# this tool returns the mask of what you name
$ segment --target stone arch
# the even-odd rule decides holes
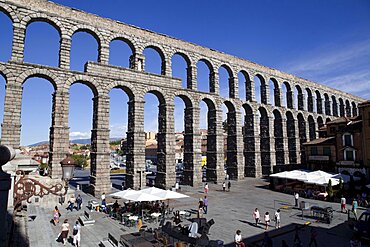
[[[45,79],[49,81],[53,86],[55,91],[58,89],[58,85],[62,84],[61,83],[56,75],[46,69],[31,69],[26,71],[25,71],[17,77],[16,82],[20,84],[22,84],[28,79],[33,77],[37,77]]]
[[[70,77],[72,78],[67,79],[63,85],[63,91],[67,92],[68,93],[70,89],[70,88],[73,84],[78,82],[83,84],[87,86],[92,90],[94,97],[98,96],[99,95],[104,95],[104,91],[102,87],[102,83],[100,83],[97,81],[92,77],[85,75],[78,75],[74,76]]]
[[[281,106],[281,92],[280,87],[278,81],[274,78],[270,78],[270,80],[268,81],[273,82],[268,84],[270,84],[270,98],[271,104],[275,104],[273,105],[279,107]],[[272,89],[271,84],[273,85],[273,92],[271,92]],[[272,100],[273,97],[273,102]]]
[[[296,127],[296,122],[294,118],[294,116],[291,111],[287,111],[286,114],[286,122],[287,120],[286,129],[288,141],[289,159],[289,164],[297,164],[297,159],[296,140],[296,135],[295,131]]]
[[[64,29],[64,25],[55,17],[49,16],[43,13],[35,13],[25,16],[20,22],[21,26],[25,27],[25,30],[31,23],[36,22],[45,22],[52,26],[53,27],[58,31],[60,38],[67,33],[65,27]]]
[[[318,129],[319,129],[324,126],[324,122],[322,117],[320,116],[317,117],[317,121]]]
[[[267,87],[266,82],[264,78],[261,74],[257,73],[256,75],[255,73],[255,77],[259,79],[260,83],[260,88],[259,93],[258,91],[261,101],[262,104],[267,104]],[[258,88],[258,84],[257,86],[255,82],[255,88],[256,94],[257,92],[256,88]]]
[[[331,118],[327,117],[325,121],[326,124],[330,122],[331,120]]]
[[[109,45],[110,44],[114,41],[118,40],[123,42],[127,44],[131,50],[132,54],[135,54],[137,51],[136,44],[129,38],[124,35],[120,34],[117,33],[117,34],[111,36],[109,41]]]
[[[14,10],[13,7],[10,6],[2,3],[0,3],[0,12],[1,12],[8,16],[10,20],[11,20],[13,24],[15,23],[19,23],[20,21],[20,19],[18,17],[18,10]]]
[[[299,137],[300,147],[301,163],[304,164],[306,163],[306,154],[305,149],[303,144],[306,142],[307,142],[306,127],[306,122],[302,114],[303,113],[298,113],[297,117],[298,123]]]
[[[157,52],[161,60],[161,70],[160,74],[162,75],[166,75],[166,65],[167,67],[166,60],[166,56],[163,48],[156,44],[146,44],[146,45],[143,50],[143,54],[146,48],[147,49],[152,49]],[[145,68],[145,64],[144,67],[144,71],[146,71]]]
[[[255,177],[257,176],[259,172],[259,168],[257,168],[257,165],[255,151],[256,150],[255,143],[255,135],[254,131],[255,127],[255,115],[253,109],[249,104],[245,103],[242,106],[245,112],[244,124],[243,128],[243,132],[244,150],[243,150],[245,162],[245,176],[248,177]]]
[[[284,85],[286,88],[286,93],[285,97],[286,101],[286,105],[285,106],[289,109],[293,109],[293,92],[290,85],[287,81],[284,81],[282,85]]]
[[[309,135],[309,140],[311,141],[315,139],[316,139],[316,124],[312,115],[309,115],[308,118]]]
[[[321,93],[320,94],[319,90],[317,90],[315,91],[316,97],[316,111],[318,114],[322,114],[323,112],[322,106],[322,102]]]
[[[186,65],[186,72],[185,70],[186,76],[186,80],[183,81],[182,86],[184,88],[191,89],[194,87],[193,82],[193,80],[197,77],[193,75],[194,69],[192,66],[192,63],[188,55],[182,52],[179,51],[174,53],[171,56],[171,65],[172,77],[175,77],[174,72],[174,61],[173,61],[176,56],[180,57],[185,63]],[[183,69],[183,68],[184,67],[180,68]]]
[[[115,81],[111,83],[106,87],[106,90],[104,90],[103,94],[109,94],[109,92],[115,88],[118,88],[122,90],[128,95],[129,99],[129,100],[133,100],[135,98],[136,92],[135,88],[131,83],[119,81]]]
[[[252,101],[252,91],[253,89],[251,80],[250,76],[248,72],[244,70],[240,70],[239,73],[243,76],[245,81],[243,82],[245,86],[244,87],[245,91],[244,92],[240,92],[239,90],[239,98],[243,100]],[[239,88],[244,88],[240,86],[241,84],[240,80],[239,83]],[[246,97],[243,99],[242,95]]]
[[[347,117],[351,117],[352,113],[351,115],[352,112],[351,109],[351,105],[348,99],[345,101],[345,114]]]
[[[345,115],[345,106],[344,102],[342,98],[339,98],[339,115],[340,117],[344,117]]]
[[[358,115],[357,111],[357,107],[356,103],[352,101],[351,106],[352,104],[352,116],[357,116]]]
[[[331,115],[331,107],[329,95],[326,93],[324,93],[324,101],[325,111],[325,115]]]
[[[71,37],[75,34],[79,32],[84,32],[91,35],[96,41],[98,45],[98,49],[100,49],[103,41],[104,41],[103,37],[99,30],[91,26],[76,24],[78,25],[74,25],[68,32],[68,36]]]
[[[285,160],[284,153],[285,152],[284,147],[283,125],[283,121],[282,116],[279,110],[275,109],[274,111],[273,109],[274,123],[274,131],[275,145],[275,149],[276,165],[283,165],[285,164]]]
[[[208,87],[208,91],[211,93],[215,93],[216,91],[216,75],[213,64],[208,60],[203,58],[202,58],[198,60],[197,65],[201,62],[202,63],[203,63],[208,67],[209,73]],[[198,85],[198,89],[201,82],[197,81]],[[197,71],[198,73],[198,68]],[[198,80],[198,75],[197,78]]]
[[[270,132],[269,125],[269,120],[268,111],[263,107],[259,107],[258,109],[260,116],[260,122],[259,120],[260,128],[260,143],[261,159],[262,175],[269,175],[271,172],[272,167],[271,166],[270,145],[270,139],[269,130]]]
[[[226,64],[222,64],[219,68],[219,72],[221,68],[225,69],[228,75],[228,94],[227,94],[229,98],[235,98],[235,88],[236,90],[235,79],[234,74],[230,66]],[[220,96],[221,94],[221,82],[219,82],[220,90]]]
[[[297,106],[298,110],[304,110],[304,95],[301,87],[299,86],[301,85],[295,85],[295,89],[297,90]]]
[[[14,77],[12,72],[5,66],[1,64],[0,65],[0,73],[4,78],[7,84],[8,82],[9,79]]]
[[[338,104],[335,96],[333,95],[331,96],[332,100],[332,115],[334,116],[338,116]]]
[[[238,118],[237,120],[236,106],[230,101],[224,101],[224,103],[228,109],[226,122],[227,120],[227,157],[226,163],[227,171],[228,176],[229,175],[230,179],[236,179],[238,178],[238,174],[237,145],[237,124]]]
[[[306,88],[307,98],[307,111],[309,112],[313,112],[313,97],[312,92],[310,88]]]

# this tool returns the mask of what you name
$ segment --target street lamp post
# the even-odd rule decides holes
[[[15,151],[10,147],[2,145],[0,145],[0,233],[1,231],[0,238],[0,246],[8,246],[7,239],[7,230],[8,222],[7,218],[8,194],[11,187],[11,178],[10,174],[7,173],[2,170],[2,166],[9,162],[10,161],[15,157]]]

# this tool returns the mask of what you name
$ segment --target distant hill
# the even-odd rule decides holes
[[[90,138],[88,139],[79,139],[71,140],[70,142],[73,144],[89,144],[91,143],[91,139]],[[33,147],[46,144],[50,144],[49,143],[48,141],[43,141],[36,143],[35,143],[27,146],[32,147]],[[110,142],[121,140],[123,138],[110,138]]]

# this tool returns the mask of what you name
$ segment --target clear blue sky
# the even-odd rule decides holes
[[[232,1],[221,0],[215,1],[147,1],[92,0],[86,1],[58,0],[54,2],[165,34],[237,56],[342,90],[369,99],[370,93],[370,2],[365,0],[348,1],[336,0],[321,0],[299,1],[290,0]],[[48,139],[49,129],[51,122],[51,95],[54,89],[49,82],[36,78],[27,80],[24,86],[22,113],[22,132],[21,143],[25,145]],[[32,23],[27,30],[25,61],[57,66],[59,41],[57,32],[45,23]],[[70,121],[71,139],[80,138],[89,138],[92,122],[92,91],[82,84],[74,84],[70,92]],[[78,32],[73,38],[72,45],[71,68],[81,71],[86,60],[97,60],[97,44],[91,36]],[[111,99],[111,108],[110,125],[112,137],[123,136],[127,123],[127,96],[119,90],[114,90],[110,93]],[[7,61],[10,56],[11,36],[12,30],[10,22],[4,14],[0,14],[0,61]],[[145,130],[156,130],[157,99],[152,95],[147,95],[145,107]],[[112,44],[110,64],[127,67],[128,57],[128,48],[117,42]],[[152,50],[145,51],[148,71],[159,72],[159,58]],[[174,58],[174,76],[185,79],[185,64],[180,58]],[[183,103],[176,98],[176,129],[182,131],[182,121]],[[207,75],[204,65],[199,65],[199,73],[200,89],[206,90],[205,82]],[[4,80],[0,75],[0,122],[3,116]],[[221,92],[224,93],[227,79],[225,71],[220,71]],[[202,119],[204,119],[206,106],[202,105]],[[204,128],[207,121],[201,121]]]

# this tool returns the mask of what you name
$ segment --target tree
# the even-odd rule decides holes
[[[331,179],[330,178],[328,184],[327,189],[328,197],[331,199],[333,196],[333,191]]]
[[[76,161],[77,165],[78,166],[83,168],[87,166],[87,158],[83,155],[78,155],[74,154],[73,156],[72,154],[72,158]]]

